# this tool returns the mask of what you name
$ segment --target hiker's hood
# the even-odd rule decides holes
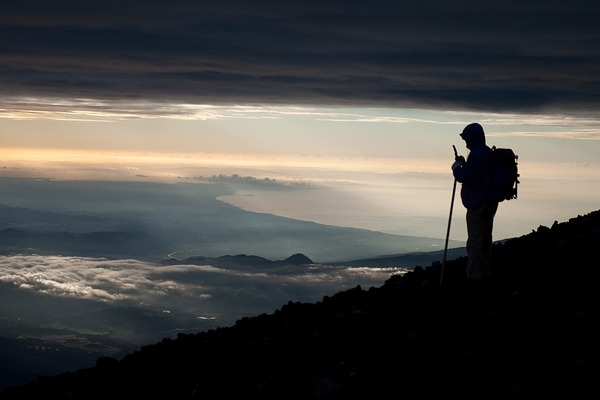
[[[485,145],[486,144],[484,131],[481,125],[477,123],[471,123],[465,127],[463,131],[460,135],[463,140],[465,140],[467,148],[471,148]]]

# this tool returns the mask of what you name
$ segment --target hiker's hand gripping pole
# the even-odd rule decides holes
[[[440,278],[440,287],[443,283],[444,273],[447,254],[448,243],[452,217],[454,200],[455,196],[456,189],[456,185],[457,181],[454,179],[453,185],[451,202],[448,221],[447,228],[445,244],[441,269]],[[458,155],[457,151],[455,146],[453,144],[453,148],[455,157],[455,161],[461,161],[461,164],[464,163],[464,157]]]
[[[455,161],[461,162],[460,163],[460,164],[462,167],[465,163],[466,162],[464,157],[462,155],[458,155],[457,151],[455,146],[453,144],[453,148],[455,157]]]

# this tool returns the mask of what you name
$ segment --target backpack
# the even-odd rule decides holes
[[[494,145],[491,149],[491,159],[492,171],[490,175],[490,180],[488,186],[488,195],[491,200],[500,202],[517,198],[518,192],[517,193],[520,175],[518,171],[518,157],[511,148],[497,148]]]

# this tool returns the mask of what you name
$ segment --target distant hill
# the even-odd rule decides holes
[[[444,257],[444,249],[439,251],[423,252],[413,252],[405,254],[381,256],[379,257],[331,263],[333,265],[372,267],[398,267],[411,268],[417,266],[427,266],[439,261],[443,261]],[[448,248],[447,250],[446,259],[449,260],[460,257],[466,256],[466,247]]]
[[[216,267],[229,267],[233,268],[240,267],[248,267],[252,268],[257,267],[272,267],[294,265],[300,265],[315,264],[312,260],[303,254],[297,253],[283,260],[271,260],[258,256],[241,254],[232,256],[228,255],[217,257],[211,257],[199,256],[187,258],[176,263],[187,264],[210,265]]]
[[[600,210],[548,227],[541,226],[530,234],[495,244],[494,272],[496,279],[488,284],[472,285],[464,281],[465,256],[450,260],[444,266],[444,281],[440,286],[441,268],[440,262],[389,278],[381,287],[364,289],[359,287],[327,296],[317,303],[287,303],[273,313],[242,318],[232,326],[191,334],[185,334],[144,347],[120,359],[105,357],[97,360],[95,367],[38,379],[30,384],[9,389],[1,399],[61,398],[78,399],[102,398],[235,399],[412,399],[449,398],[472,399],[540,399],[544,398],[585,399],[599,398],[600,390],[597,381],[600,371],[600,291],[598,287],[600,272],[595,258],[600,237]]]

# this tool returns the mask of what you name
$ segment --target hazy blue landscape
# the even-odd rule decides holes
[[[217,197],[250,187],[261,187],[261,182],[174,183],[89,181],[63,181],[2,178],[0,182],[2,248],[5,252],[13,249],[41,254],[63,254],[117,258],[133,257],[146,260],[159,261],[172,253],[185,253],[186,257],[191,255],[218,256],[229,254],[253,254],[272,259],[281,259],[295,253],[303,253],[317,263],[327,263],[390,254],[440,250],[443,246],[443,239],[391,235],[368,230],[343,228],[278,217],[264,213],[246,212],[218,200]],[[283,184],[278,188],[271,185],[270,190],[287,190]]]
[[[22,371],[25,380],[37,373],[57,373],[91,365],[102,355],[120,356],[139,347],[184,332],[194,332],[231,324],[245,316],[271,312],[289,301],[313,301],[347,288],[379,286],[393,274],[402,273],[420,260],[427,264],[441,255],[444,239],[393,235],[362,229],[339,227],[245,211],[220,201],[216,198],[244,189],[286,190],[285,185],[257,180],[225,179],[221,178],[178,183],[88,181],[6,178],[0,179],[0,331],[0,348],[4,380],[13,383],[15,371]],[[287,264],[282,261],[295,254],[301,254],[311,261],[307,265]],[[209,262],[222,256],[242,256],[242,263]],[[248,264],[251,255],[262,263]],[[398,255],[415,253],[403,260]],[[461,242],[451,242],[451,247],[461,246]],[[316,190],[308,186],[302,190]]]

